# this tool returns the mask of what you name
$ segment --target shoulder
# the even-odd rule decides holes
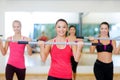
[[[22,39],[28,41],[32,41],[32,39],[28,37],[24,36],[22,36]]]
[[[111,40],[112,44],[116,44],[116,41],[115,40]]]
[[[11,40],[13,36],[9,36],[8,38],[7,36],[7,40]]]
[[[67,38],[66,36],[66,40],[70,41],[68,42],[75,41],[78,39],[76,37],[72,37],[72,39],[69,35]]]

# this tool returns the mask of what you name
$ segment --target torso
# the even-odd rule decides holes
[[[105,63],[109,63],[112,62],[112,54],[113,48],[112,41],[106,41],[106,44],[104,41],[104,43],[99,40],[98,39],[98,44],[101,44],[96,46],[96,47],[98,54],[98,55],[97,59]],[[110,43],[107,43],[108,42]]]
[[[10,49],[10,53],[8,61],[8,65],[9,64],[15,67],[23,69],[25,68],[25,64],[24,55],[25,44],[19,44],[16,42],[9,42]],[[13,40],[13,37],[10,37],[11,40]],[[24,36],[23,39],[24,41]]]
[[[72,50],[70,46],[69,45],[65,45],[61,48],[57,45],[52,45],[51,52],[50,50],[51,60],[51,66],[49,72],[49,76],[57,77],[58,78],[62,78],[71,79],[72,77],[72,72],[70,59],[72,55]],[[55,38],[54,41],[55,42],[56,42]]]

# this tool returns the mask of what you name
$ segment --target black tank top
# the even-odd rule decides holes
[[[99,39],[98,41],[98,45],[96,46],[97,52],[108,52],[112,53],[113,48],[112,44],[112,40],[110,40],[110,43],[106,45],[103,45],[100,41]]]

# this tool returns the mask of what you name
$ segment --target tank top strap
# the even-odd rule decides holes
[[[68,39],[66,39],[66,42],[68,42]]]
[[[13,40],[13,36],[11,36],[7,38],[9,39],[7,40]]]
[[[25,36],[22,36],[21,39],[24,40],[25,40]]]
[[[54,37],[53,42],[56,42],[56,38],[55,39]],[[52,47],[56,45],[54,44],[52,44]]]
[[[56,42],[56,38],[52,40],[54,41],[52,42]]]
[[[110,40],[110,44],[112,44],[112,40]]]

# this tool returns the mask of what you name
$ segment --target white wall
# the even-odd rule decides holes
[[[109,23],[116,24],[120,23],[120,12],[104,12],[100,13],[99,11],[99,13],[93,12],[89,12],[85,14],[83,14],[83,23],[96,23],[100,24],[101,22],[106,21]]]
[[[3,35],[5,34],[4,31],[5,33],[4,28],[4,13],[8,11],[21,11],[32,12],[34,11],[47,12],[51,11],[56,12],[119,12],[120,10],[120,1],[118,0],[108,0],[110,1],[106,0],[58,0],[60,1],[56,0],[50,0],[52,1],[48,0],[0,0],[0,34],[4,34]]]

